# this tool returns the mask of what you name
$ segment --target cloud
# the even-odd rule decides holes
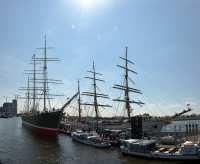
[[[101,41],[101,36],[102,35],[98,34],[98,40]]]
[[[148,104],[149,107],[155,107],[157,105],[153,104]]]
[[[71,28],[74,29],[75,29],[76,26],[74,25],[76,24],[72,24]]]
[[[190,100],[194,99],[192,98],[186,98],[184,99]]]
[[[52,31],[48,29],[46,31],[46,35],[51,36],[55,35],[54,34],[53,31]]]
[[[179,104],[178,104],[175,104],[167,106],[167,108],[173,109],[178,108],[180,108],[184,106]]]
[[[0,62],[0,75],[4,77],[8,77],[10,78],[19,80],[19,75],[23,73],[24,69],[27,64],[24,61],[20,60],[15,56],[11,53],[10,52],[7,56],[3,56],[3,58]],[[2,54],[1,52],[0,54]]]

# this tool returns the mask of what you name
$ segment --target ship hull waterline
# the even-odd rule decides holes
[[[56,136],[57,134],[58,129],[60,122],[61,116],[61,112],[59,111],[57,112],[51,112],[43,113],[31,116],[27,115],[22,116],[22,125],[31,130],[32,131],[43,134],[52,136]]]
[[[35,126],[27,123],[23,121],[22,124],[24,126],[32,131],[42,134],[53,136],[56,136],[57,134],[57,130],[59,129],[47,129],[40,127]]]

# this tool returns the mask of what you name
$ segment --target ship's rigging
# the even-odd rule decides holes
[[[43,58],[39,58],[34,54],[33,56],[30,64],[33,64],[33,69],[31,70],[26,70],[25,69],[24,74],[32,74],[33,76],[32,78],[28,78],[28,87],[20,87],[19,91],[20,90],[27,90],[27,96],[25,97],[21,97],[21,99],[27,99],[28,107],[27,111],[34,113],[36,113],[38,109],[39,105],[38,106],[39,101],[36,100],[43,100],[43,111],[48,111],[51,109],[50,102],[49,103],[49,107],[47,107],[47,100],[53,99],[53,97],[58,96],[65,96],[61,94],[50,94],[49,91],[50,90],[48,85],[51,83],[52,84],[62,84],[61,80],[49,79],[47,76],[47,62],[52,61],[59,61],[59,59],[57,58],[47,58],[46,51],[47,49],[51,49],[53,47],[46,47],[46,36],[45,39],[45,44],[44,48],[37,48],[39,49],[43,49],[44,51],[44,56]],[[37,69],[36,65],[43,63],[43,70]],[[30,107],[30,100],[32,100],[32,107]],[[43,75],[43,77],[39,79],[39,75]],[[30,83],[32,83],[32,84],[30,87]],[[40,85],[41,83],[42,85],[42,86]]]
[[[114,84],[114,87],[112,87],[116,89],[123,90],[124,92],[124,99],[113,99],[113,101],[125,102],[126,106],[127,114],[128,119],[130,119],[132,110],[130,104],[133,103],[142,106],[140,105],[145,104],[140,101],[130,100],[130,92],[139,93],[137,94],[142,94],[140,90],[133,88],[129,87],[129,72],[131,72],[137,74],[135,71],[129,69],[128,67],[128,63],[135,64],[129,60],[128,59],[128,47],[126,47],[125,56],[125,58],[121,57],[120,58],[125,61],[125,67],[118,65],[117,66],[125,70],[125,76],[124,74],[125,79],[125,83],[124,87],[123,85]]]
[[[98,79],[97,80],[96,75],[102,75],[102,74],[95,72],[94,61],[93,64],[93,71],[87,71],[93,74],[93,77],[85,77],[85,78],[93,80],[93,92],[82,92],[82,95],[87,96],[92,96],[94,98],[94,102],[92,103],[83,103],[83,105],[87,105],[94,106],[95,114],[96,122],[98,126],[99,112],[98,107],[112,107],[109,105],[99,104],[98,102],[98,98],[104,98],[109,99],[108,95],[104,94],[97,93],[97,86],[96,81],[106,82],[104,80]]]

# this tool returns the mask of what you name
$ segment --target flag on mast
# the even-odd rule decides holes
[[[32,57],[32,60],[35,56],[35,53]]]

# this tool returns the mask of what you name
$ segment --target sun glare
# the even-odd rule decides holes
[[[83,5],[86,6],[90,5],[92,2],[93,1],[95,0],[82,0]]]
[[[104,0],[79,0],[79,4],[83,7],[82,8],[86,9],[87,7],[87,9],[93,7],[100,5],[98,4],[100,3]]]

